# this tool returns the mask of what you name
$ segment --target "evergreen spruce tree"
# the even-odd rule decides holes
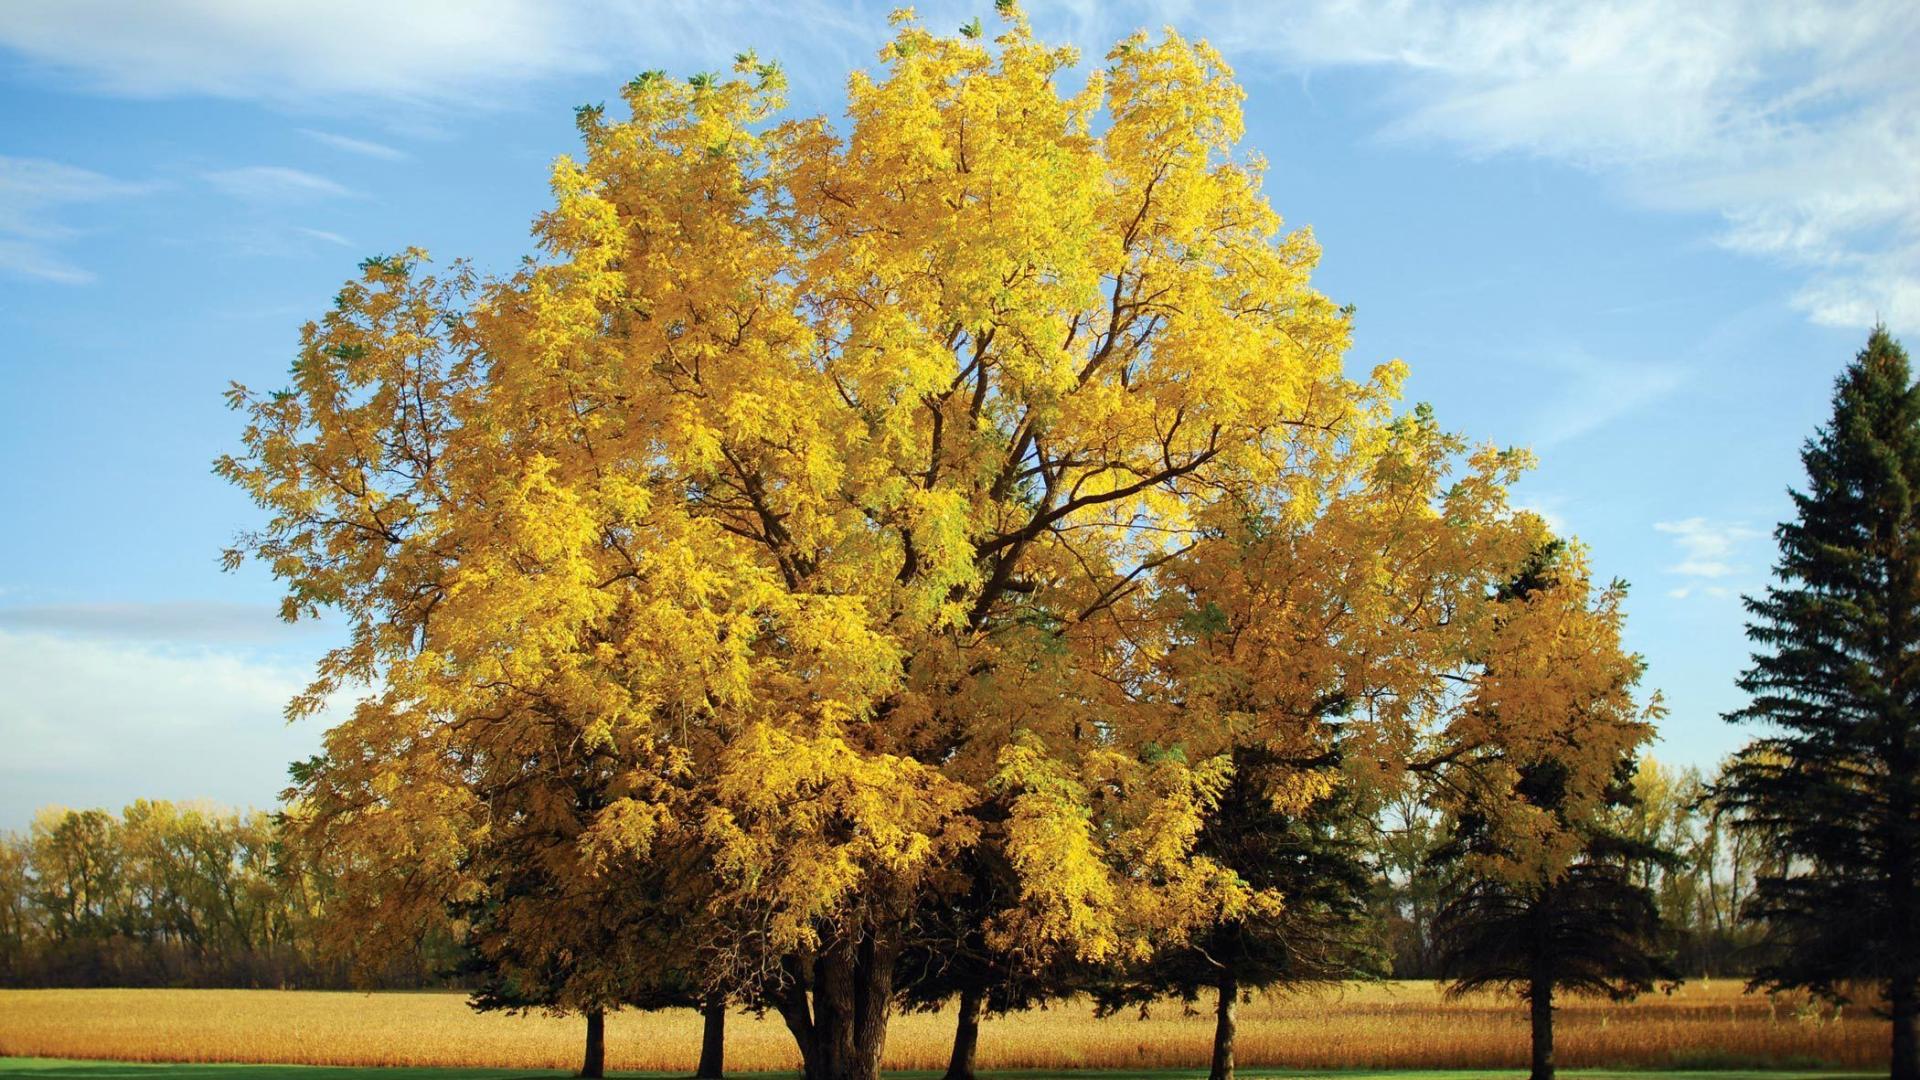
[[[1082,991],[1089,980],[1089,969],[1069,954],[1037,956],[996,945],[988,929],[995,913],[1004,910],[1005,898],[1018,890],[1018,877],[999,844],[983,842],[963,853],[947,871],[949,901],[917,912],[896,965],[895,982],[900,1003],[911,1011],[934,1012],[957,1000],[956,1025],[948,1064],[941,1080],[973,1080],[981,1022],[986,1018],[1029,1010]],[[1008,815],[1003,805],[985,808],[978,813],[991,829],[1002,827]]]
[[[472,987],[469,1003],[476,1011],[539,1012],[585,1018],[585,1039],[579,1078],[597,1080],[605,1075],[607,1014],[623,1009],[694,1008],[703,1013],[703,1042],[697,1078],[720,1078],[725,1001],[712,993],[720,980],[705,965],[716,930],[702,915],[706,897],[683,884],[700,880],[688,869],[712,857],[692,836],[676,833],[660,837],[646,858],[590,854],[581,825],[620,793],[620,757],[609,744],[574,743],[558,730],[543,744],[527,744],[524,757],[474,763],[472,773],[494,819],[486,841],[466,853],[466,869],[478,887],[470,899],[450,905],[466,929],[462,974]]]
[[[1920,403],[1905,351],[1880,327],[1837,381],[1831,419],[1804,447],[1807,487],[1793,494],[1797,517],[1777,527],[1776,583],[1760,598],[1748,598],[1749,636],[1758,648],[1740,684],[1752,700],[1728,719],[1766,727],[1730,769],[1721,792],[1743,826],[1770,840],[1782,872],[1761,878],[1745,914],[1766,923],[1777,950],[1755,977],[1759,986],[1806,989],[1843,1003],[1851,986],[1872,986],[1892,1024],[1892,1077],[1920,1079],[1920,676]]]

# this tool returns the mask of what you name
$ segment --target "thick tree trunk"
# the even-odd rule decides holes
[[[1553,985],[1551,980],[1535,976],[1530,985],[1530,1002],[1532,1045],[1532,1058],[1530,1080],[1554,1080]]]
[[[856,940],[840,940],[813,961],[810,988],[793,987],[777,1006],[801,1050],[805,1080],[877,1080],[891,1009],[893,966],[898,947],[889,940],[877,940],[870,929]]]
[[[696,1080],[720,1080],[724,1075],[724,1038],[726,1014],[726,1002],[724,998],[709,998],[702,1007],[703,1031],[701,1051],[695,1075]]]
[[[1217,985],[1216,1026],[1209,1080],[1232,1080],[1234,1073],[1234,1042],[1236,1030],[1236,1010],[1238,994],[1237,975],[1231,966],[1223,970]]]
[[[600,1080],[604,1075],[605,1053],[605,1012],[595,1008],[586,1014],[587,1027],[583,1062],[579,1076],[588,1080]]]
[[[960,994],[959,1013],[950,1061],[942,1080],[975,1080],[975,1065],[982,997],[978,990],[970,988]]]
[[[1891,1066],[1890,1073],[1892,1080],[1920,1080],[1920,988],[1909,982],[1903,986],[1897,983],[1890,988],[1889,1001],[1892,1024]]]

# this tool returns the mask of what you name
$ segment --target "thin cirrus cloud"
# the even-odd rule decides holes
[[[0,156],[0,271],[16,277],[66,284],[85,284],[94,280],[94,273],[70,260],[63,249],[66,242],[82,235],[83,230],[64,223],[60,214],[75,207],[116,201],[153,191],[155,184],[116,179],[84,168],[42,159]]]
[[[341,0],[323,5],[274,0],[198,0],[182,4],[129,4],[115,0],[67,0],[47,2],[0,4],[0,42],[59,76],[78,79],[99,92],[139,97],[196,94],[297,104],[338,96],[440,100],[468,94],[481,85],[547,75],[578,67],[582,58],[569,42],[575,31],[548,6],[525,0],[429,0],[400,4],[376,0]]]
[[[360,156],[389,161],[406,160],[410,156],[402,150],[377,142],[336,133],[311,129],[301,129],[301,133],[310,139],[339,151]]]
[[[1541,371],[1543,383],[1556,389],[1533,413],[1529,441],[1535,449],[1547,449],[1585,436],[1636,410],[1663,398],[1681,386],[1687,377],[1687,371],[1670,364],[1602,359],[1574,345],[1540,351],[1532,360]]]
[[[1169,24],[1212,40],[1244,68],[1300,75],[1342,69],[1366,72],[1386,111],[1382,137],[1439,143],[1470,156],[1522,153],[1594,173],[1643,206],[1716,220],[1702,235],[1732,251],[1790,268],[1800,280],[1791,301],[1816,323],[1851,326],[1882,320],[1898,331],[1920,329],[1920,44],[1911,0],[1821,0],[1800,4],[1755,4],[1741,0],[1469,0],[1334,0],[1295,4],[1141,0],[1113,5],[1031,3],[1040,31],[1073,40],[1094,56],[1137,26]],[[755,43],[780,56],[804,85],[869,60],[884,23],[882,6],[807,2],[754,11],[736,0],[599,0],[579,5],[543,5],[530,0],[429,0],[408,4],[353,0],[328,5],[202,0],[183,5],[129,5],[112,0],[0,4],[0,46],[75,86],[134,96],[205,94],[302,107],[357,98],[486,107],[518,83],[588,73],[618,78],[637,58],[708,67]],[[937,28],[967,22],[983,4],[937,1],[923,6],[924,22]],[[338,149],[380,157],[381,144],[315,135]]]
[[[1804,279],[1792,302],[1818,324],[1856,326],[1882,320],[1896,329],[1920,329],[1920,63],[1920,25],[1909,0],[1833,0],[1825,3],[1758,5],[1730,0],[1561,0],[1433,5],[1394,0],[1352,0],[1302,7],[1234,6],[1223,18],[1221,41],[1230,51],[1276,54],[1296,69],[1361,68],[1391,73],[1387,137],[1440,141],[1474,155],[1525,153],[1610,177],[1633,199],[1656,209],[1711,215],[1722,223],[1713,238],[1727,249],[1794,267]]]
[[[246,201],[263,203],[309,201],[347,196],[353,193],[341,184],[322,176],[286,166],[257,165],[207,172],[203,177],[213,186],[226,194]]]
[[[293,231],[297,234],[335,246],[346,247],[352,247],[354,242],[338,233],[321,229],[295,226]]]
[[[499,90],[541,79],[638,67],[635,56],[665,54],[708,65],[725,62],[745,47],[787,42],[792,53],[831,54],[841,67],[851,52],[864,61],[884,28],[884,8],[860,15],[827,0],[805,0],[774,6],[739,0],[597,0],[564,6],[532,0],[339,0],[325,5],[276,0],[206,0],[166,5],[130,5],[117,0],[31,1],[0,5],[0,43],[48,73],[96,92],[137,97],[197,95],[260,100],[303,108],[358,99],[485,107],[499,102]]]
[[[1712,521],[1699,515],[1685,519],[1654,523],[1655,530],[1670,537],[1679,550],[1680,561],[1668,567],[1668,572],[1682,578],[1683,582],[1669,590],[1668,595],[1680,600],[1697,594],[1713,598],[1729,598],[1735,591],[1729,580],[1746,573],[1750,568],[1738,560],[1747,542],[1763,536],[1760,531],[1741,523]]]

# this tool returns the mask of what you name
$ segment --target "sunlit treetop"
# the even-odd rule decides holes
[[[1440,736],[1454,767],[1440,792],[1443,806],[1476,819],[1478,839],[1469,858],[1475,872],[1531,888],[1556,882],[1574,861],[1587,855],[1592,839],[1614,828],[1615,808],[1631,781],[1634,758],[1653,737],[1655,723],[1666,711],[1658,693],[1636,697],[1645,662],[1623,646],[1625,585],[1617,581],[1600,588],[1593,585],[1584,548],[1559,541],[1537,550],[1497,598],[1497,624],[1481,656],[1469,697]]]

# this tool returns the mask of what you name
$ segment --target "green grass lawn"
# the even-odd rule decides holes
[[[537,1080],[554,1080],[568,1076],[566,1072],[467,1068],[374,1068],[248,1064],[158,1064],[57,1059],[0,1057],[0,1080]],[[1560,1075],[1570,1080],[1854,1080],[1881,1075],[1876,1073],[1735,1070],[1682,1072],[1563,1070]],[[1240,1069],[1238,1075],[1253,1080],[1327,1077],[1342,1080],[1483,1080],[1526,1077],[1527,1071],[1410,1070],[1406,1071],[1323,1071]],[[1205,1070],[1163,1070],[1140,1072],[1093,1070],[1062,1072],[1010,1070],[982,1072],[990,1080],[1123,1080],[1128,1077],[1147,1077],[1156,1080],[1188,1080],[1205,1077]],[[935,1080],[937,1072],[888,1073],[904,1080]],[[739,1073],[740,1078],[791,1078],[791,1073]],[[674,1073],[617,1073],[624,1077],[673,1077]]]

